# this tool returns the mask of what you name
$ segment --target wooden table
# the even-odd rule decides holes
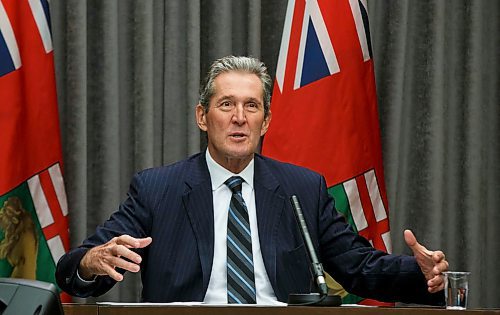
[[[130,315],[134,314],[155,315],[163,314],[168,315],[178,314],[195,315],[272,315],[362,315],[458,315],[477,315],[481,314],[492,315],[500,315],[500,309],[473,309],[461,311],[451,310],[446,310],[442,308],[409,308],[355,307],[300,307],[296,306],[284,307],[267,307],[263,306],[247,307],[229,306],[225,307],[217,306],[174,306],[156,305],[152,306],[130,305],[76,304],[63,304],[63,308],[66,315]]]

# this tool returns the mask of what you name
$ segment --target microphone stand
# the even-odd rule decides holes
[[[337,306],[341,305],[341,298],[337,295],[328,295],[328,288],[325,279],[323,267],[319,261],[312,241],[309,232],[297,195],[292,195],[290,201],[304,242],[306,246],[306,251],[310,260],[312,273],[319,290],[319,293],[299,294],[289,294],[288,303],[290,305],[299,305],[303,306],[307,305],[324,306]]]

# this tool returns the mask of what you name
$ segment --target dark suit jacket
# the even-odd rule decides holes
[[[309,170],[256,155],[254,181],[259,237],[265,267],[276,296],[281,301],[286,301],[289,293],[310,293],[311,281],[310,266],[289,200],[292,194],[297,195],[301,203],[313,242],[325,269],[351,293],[381,300],[433,304],[443,302],[442,294],[429,294],[426,289],[426,282],[413,257],[390,255],[373,249],[367,241],[352,231],[342,216],[335,211],[333,199],[328,195],[324,177]],[[92,286],[81,288],[75,279],[78,263],[88,249],[106,242],[116,235],[127,234],[137,237],[151,236],[154,242],[146,248],[138,251],[142,256],[141,271],[143,286],[142,299],[150,302],[203,301],[211,274],[214,251],[214,231],[213,202],[210,177],[204,152],[172,165],[145,170],[135,175],[130,186],[128,197],[104,224],[78,248],[72,250],[61,258],[57,266],[56,276],[59,286],[68,293],[78,296],[97,296],[109,290],[116,282],[109,277],[100,275]]]

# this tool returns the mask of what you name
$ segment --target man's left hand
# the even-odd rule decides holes
[[[416,260],[427,280],[428,290],[430,293],[434,293],[444,289],[444,277],[442,273],[448,270],[448,264],[442,251],[431,251],[418,243],[413,233],[409,230],[405,230],[404,233],[405,242],[410,248],[412,250]]]

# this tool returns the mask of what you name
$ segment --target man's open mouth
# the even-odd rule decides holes
[[[234,133],[229,135],[232,137],[239,138],[241,138],[247,136],[243,133]]]

